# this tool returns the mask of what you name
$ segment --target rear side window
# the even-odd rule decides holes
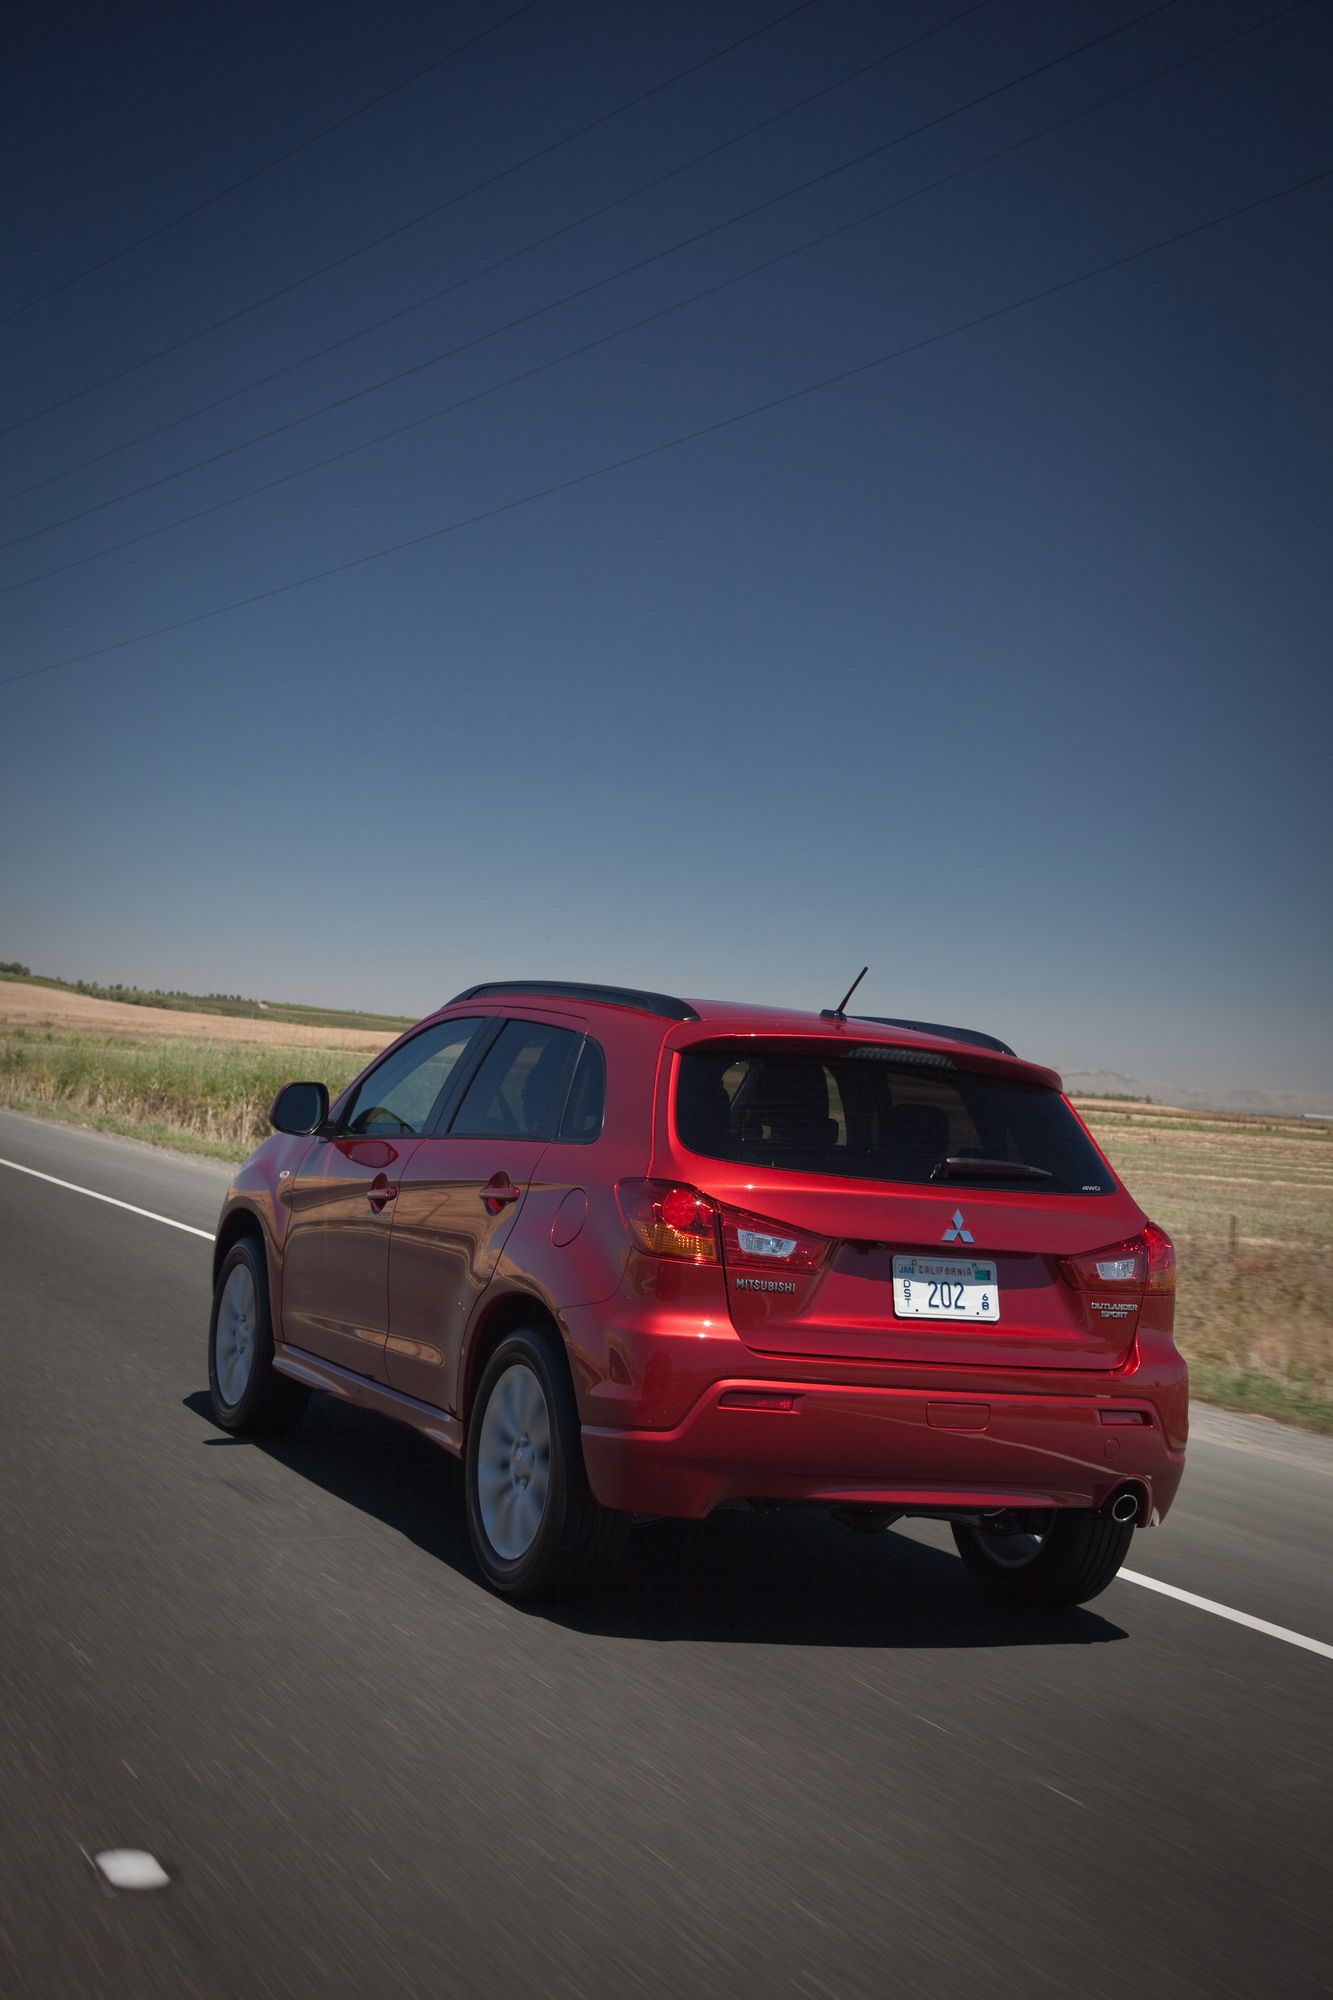
[[[507,1022],[488,1052],[467,1089],[449,1129],[450,1136],[545,1139],[554,1137],[583,1038],[577,1033],[540,1023],[512,1020]]]
[[[795,1051],[756,1053],[752,1046],[686,1051],[679,1060],[675,1105],[677,1132],[684,1146],[707,1157],[804,1173],[912,1184],[991,1187],[1096,1194],[1112,1192],[1112,1179],[1078,1122],[1056,1091],[961,1068],[928,1068],[879,1056]]]
[[[584,1041],[558,1135],[565,1142],[590,1143],[601,1134],[605,1104],[605,1063],[602,1047],[591,1036]]]

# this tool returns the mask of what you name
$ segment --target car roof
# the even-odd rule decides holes
[[[1061,1082],[1054,1072],[1019,1058],[1007,1044],[981,1031],[891,1017],[847,1016],[746,1002],[676,997],[649,990],[577,982],[520,980],[479,983],[463,990],[448,1003],[448,1008],[477,1000],[526,1006],[565,1002],[609,1013],[638,1018],[645,1030],[675,1029],[670,1038],[676,1047],[698,1042],[718,1033],[844,1039],[850,1029],[858,1042],[879,1042],[907,1048],[967,1050],[974,1057],[981,1052],[999,1059],[996,1068],[1019,1070],[1058,1089]]]

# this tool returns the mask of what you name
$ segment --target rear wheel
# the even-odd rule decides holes
[[[954,1523],[952,1531],[960,1556],[974,1579],[993,1597],[1009,1602],[1033,1606],[1072,1606],[1094,1599],[1114,1578],[1126,1557],[1134,1531],[1133,1523],[1117,1523],[1107,1516],[1080,1510],[1054,1510],[1027,1518],[1026,1524],[1012,1532]]]
[[[503,1340],[483,1370],[468,1428],[465,1484],[468,1525],[474,1554],[488,1581],[500,1593],[515,1598],[560,1598],[607,1572],[618,1555],[627,1523],[624,1517],[600,1506],[589,1489],[582,1458],[577,1411],[563,1351],[555,1337],[540,1331],[518,1331]]]
[[[275,1371],[265,1251],[258,1239],[247,1236],[235,1243],[221,1264],[215,1288],[209,1336],[209,1383],[215,1420],[224,1428],[235,1433],[282,1430],[297,1422],[309,1398],[310,1390]]]

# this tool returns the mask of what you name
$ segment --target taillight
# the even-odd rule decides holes
[[[799,1232],[787,1225],[743,1212],[726,1209],[720,1211],[724,1262],[729,1266],[736,1265],[787,1271],[816,1271],[822,1266],[828,1247],[828,1239]]]
[[[1158,1226],[1150,1222],[1146,1225],[1143,1235],[1147,1253],[1147,1266],[1146,1291],[1154,1293],[1174,1293],[1176,1289],[1176,1257],[1172,1239]]]
[[[1175,1253],[1170,1237],[1155,1224],[1149,1223],[1138,1237],[1088,1253],[1060,1260],[1062,1268],[1069,1279],[1086,1291],[1107,1291],[1115,1293],[1175,1292]]]
[[[1137,1293],[1143,1290],[1148,1267],[1148,1253],[1145,1239],[1141,1236],[1088,1254],[1062,1259],[1062,1265],[1067,1275],[1085,1290],[1096,1291],[1105,1289]]]
[[[820,1269],[828,1252],[828,1240],[746,1212],[722,1207],[707,1195],[690,1185],[662,1180],[635,1179],[618,1182],[616,1192],[621,1214],[633,1244],[645,1253],[703,1264],[721,1263],[758,1269],[811,1272]]]
[[[695,1188],[669,1181],[636,1179],[619,1181],[616,1192],[619,1209],[632,1242],[646,1253],[703,1264],[720,1262],[717,1206]]]

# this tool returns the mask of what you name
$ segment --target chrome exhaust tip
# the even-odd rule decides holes
[[[1121,1524],[1137,1521],[1140,1513],[1141,1502],[1138,1493],[1130,1488],[1124,1488],[1113,1497],[1109,1505],[1108,1512],[1114,1521]]]

